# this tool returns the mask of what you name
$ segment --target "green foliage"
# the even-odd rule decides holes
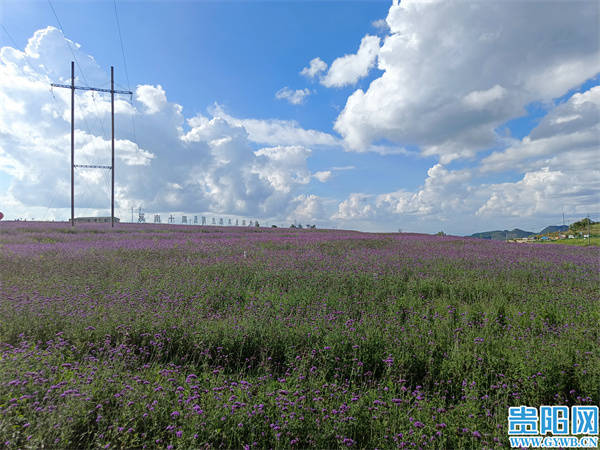
[[[570,229],[574,231],[583,231],[587,230],[588,226],[590,226],[597,223],[586,217],[579,221],[575,222],[570,225]]]

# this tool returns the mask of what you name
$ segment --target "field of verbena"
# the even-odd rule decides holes
[[[521,405],[596,404],[600,403],[600,358],[599,249],[513,244],[472,239],[405,234],[383,235],[336,231],[131,225],[121,224],[116,227],[25,223],[0,223],[0,446],[24,448],[145,447],[149,448],[248,447],[397,447],[470,448],[507,446],[507,407]]]

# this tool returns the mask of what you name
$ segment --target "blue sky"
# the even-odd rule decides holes
[[[110,65],[114,65],[118,87],[128,88],[115,15],[115,3],[118,12],[133,102],[117,113],[117,152],[122,145],[124,167],[117,174],[119,212],[141,206],[150,214],[195,214],[254,219],[267,223],[287,224],[293,220],[368,231],[439,231],[466,234],[487,229],[521,227],[534,229],[557,223],[556,204],[574,219],[586,214],[599,214],[598,160],[593,156],[598,147],[598,7],[596,2],[532,2],[491,5],[473,2],[420,3],[413,0],[396,3],[380,1],[219,2],[205,1],[121,1],[79,2],[5,1],[0,7],[0,65],[8,82],[36,83],[39,96],[12,89],[7,81],[0,88],[8,106],[0,111],[0,208],[8,218],[31,217],[64,220],[69,213],[61,196],[69,177],[61,164],[48,165],[35,177],[36,164],[62,152],[61,139],[68,139],[68,91],[53,99],[41,92],[43,84],[69,75],[70,51],[75,42],[86,78],[106,87]],[[83,154],[92,159],[106,150],[106,100],[78,95],[82,118],[78,123]],[[80,181],[80,213],[105,214],[101,189],[106,179],[86,173]],[[317,57],[323,67],[311,76],[304,70]],[[279,91],[301,95],[296,103],[275,96]],[[27,110],[43,111],[35,120],[25,118]],[[63,34],[50,6],[60,18]],[[52,199],[40,193],[52,189]],[[33,43],[44,52],[36,55]]]
[[[183,105],[190,114],[203,111],[213,103],[217,102],[242,117],[295,119],[302,123],[304,127],[330,131],[331,126],[353,87],[331,91],[308,82],[299,73],[309,60],[317,56],[330,61],[341,55],[355,52],[362,35],[377,32],[370,23],[385,16],[389,7],[386,2],[348,2],[342,5],[338,2],[187,2],[148,2],[126,1],[117,3],[131,84],[159,83],[167,91],[169,100]],[[83,45],[103,68],[115,65],[119,84],[126,85],[113,2],[67,2],[53,1],[53,5],[68,37]],[[4,3],[4,23],[19,46],[24,47],[35,30],[58,24],[47,2],[9,2]],[[273,93],[285,85],[295,88],[312,87],[321,93],[301,108],[276,100]],[[368,80],[361,80],[359,85],[368,86]],[[3,44],[11,44],[3,33]]]

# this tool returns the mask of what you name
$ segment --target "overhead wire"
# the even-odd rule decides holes
[[[76,55],[72,47],[67,43],[65,32],[59,17],[51,1],[52,0],[47,0],[59,27],[65,39],[64,41],[66,46],[72,55],[75,63],[84,82],[86,87],[90,87],[90,84]],[[96,93],[93,91],[87,95],[91,95],[92,101],[96,115],[102,131],[102,139],[106,142],[108,150],[110,151],[110,141],[105,125],[105,120],[100,113],[98,109],[98,105],[96,101]],[[96,136],[91,132],[91,128],[87,120],[86,115],[83,115],[83,119],[90,137]]]
[[[51,0],[47,0],[48,3],[63,35],[65,45],[73,56],[76,65],[87,88],[90,84],[74,51],[72,47],[67,43],[66,36],[64,29],[56,11],[52,4]],[[92,100],[96,114],[101,126],[103,137],[106,137],[107,135],[105,124],[103,119],[98,110],[98,106],[96,102],[95,93],[91,92]],[[84,118],[85,121],[85,115]]]
[[[127,84],[129,88],[130,85],[127,66],[122,36],[120,25],[120,21],[119,21],[117,9],[116,0],[113,0],[115,15],[120,43],[124,64],[124,69],[125,69]]]
[[[53,209],[60,209],[56,204],[56,198],[58,193],[58,189],[50,189],[49,203],[46,207],[46,216],[49,216],[50,210]],[[0,23],[0,26],[8,37],[15,49],[19,48],[18,44],[4,24]],[[59,111],[63,109],[64,105],[61,105],[58,100],[54,94],[52,86],[50,87],[49,92],[54,102],[55,106]],[[28,62],[31,67],[31,69],[35,71],[36,64],[34,62],[27,53],[25,50],[23,54],[25,58]],[[89,124],[86,126],[89,133]],[[55,215],[56,211],[52,214]]]
[[[125,73],[127,84],[127,90],[131,92],[130,77],[129,79],[128,68],[122,35],[116,0],[113,0],[113,5],[119,40],[123,61]],[[131,121],[133,138],[133,142],[138,149],[140,148],[137,137],[136,124],[135,122],[136,108],[134,103],[133,94],[130,94],[129,100],[132,110],[130,115]]]
[[[127,84],[127,90],[131,91],[130,82],[124,47],[121,30],[119,17],[118,16],[118,11],[117,7],[116,0],[113,0],[113,4],[118,33],[123,60],[126,78]],[[132,130],[134,141],[137,147],[137,140],[135,122],[135,107],[132,96],[130,98],[131,105],[133,110],[131,116],[132,126]]]
[[[15,50],[18,46],[16,42],[13,38],[11,34],[9,32],[5,27],[4,24],[0,23],[0,25],[4,31],[7,35],[11,42],[14,46]]]

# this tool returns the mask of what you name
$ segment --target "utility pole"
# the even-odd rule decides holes
[[[71,63],[71,223],[73,227],[75,225],[74,214],[74,95],[75,91],[74,76],[74,60]]]
[[[587,217],[588,219],[587,223],[588,229],[588,245],[589,247],[591,240],[590,242],[591,234],[591,221],[588,213]]]
[[[67,85],[55,83],[51,83],[51,87],[57,87],[71,89],[71,222],[73,227],[75,225],[74,208],[74,168],[110,169],[112,173],[111,190],[111,226],[114,227],[114,134],[114,93],[132,95],[132,91],[114,90],[114,69],[111,65],[111,90],[84,86],[75,86],[74,61],[71,61],[71,84]],[[75,139],[74,116],[75,89],[102,92],[107,92],[111,93],[111,122],[112,126],[111,145],[111,166],[95,165],[78,165],[74,164],[74,145]]]
[[[114,227],[114,190],[115,168],[114,154],[115,152],[114,141],[115,137],[114,122],[114,69],[111,65],[111,227]]]

